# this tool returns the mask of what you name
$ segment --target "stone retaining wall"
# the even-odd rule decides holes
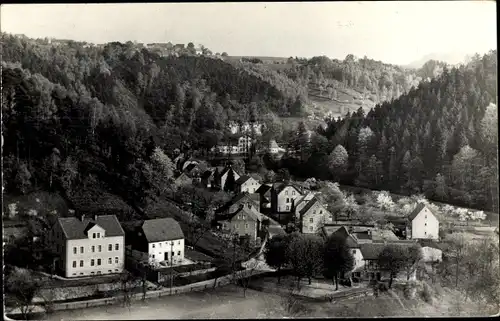
[[[146,299],[155,298],[172,295],[209,289],[214,287],[215,278],[208,280],[188,285],[170,288],[164,288],[160,290],[150,291],[146,292]],[[105,298],[63,303],[55,303],[52,307],[54,311],[80,309],[114,304],[122,301],[124,297],[120,296]],[[228,275],[223,277],[218,278],[216,286],[221,286],[229,284],[232,278],[232,275]],[[143,293],[138,293],[131,295],[131,300],[138,300],[142,299]],[[258,275],[268,273],[267,271],[254,271],[252,275]],[[15,314],[15,311],[11,311],[10,314]],[[104,289],[108,285],[102,285]],[[116,286],[120,286],[118,283]]]

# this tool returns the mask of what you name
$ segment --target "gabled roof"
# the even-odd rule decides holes
[[[287,187],[293,187],[301,196],[302,194],[301,189],[297,186],[295,184],[287,183],[289,184],[283,183],[275,183],[274,185],[273,183],[273,188],[277,194],[279,194]]]
[[[142,225],[142,229],[146,238],[148,242],[158,242],[170,240],[183,239],[184,235],[180,226],[178,222],[171,218],[163,218],[159,219],[155,219],[145,220]]]
[[[427,204],[422,203],[418,203],[415,209],[409,214],[408,219],[411,221],[413,221],[416,217],[423,209],[427,207],[428,211],[429,210],[435,217],[436,215],[430,208],[425,205]]]
[[[399,238],[395,235],[393,231],[385,229],[381,229],[377,228],[378,229],[373,229],[371,230],[372,236],[372,240],[375,241],[399,241]]]
[[[349,248],[358,248],[359,246],[357,240],[350,234],[345,226],[342,226],[332,234],[332,236],[334,235],[340,237],[344,239],[346,243]]]
[[[271,149],[275,148],[279,148],[279,147],[276,141],[275,140],[271,140],[269,144],[269,148]]]
[[[310,200],[309,200],[307,204],[300,210],[300,214],[303,215],[307,213],[311,207],[318,203],[321,206],[323,206],[316,197],[314,197]]]
[[[214,174],[215,170],[206,170],[202,175],[202,179],[208,179]]]
[[[386,243],[368,243],[360,244],[360,248],[363,259],[368,260],[377,260],[379,255],[386,246],[392,244],[400,246],[407,247],[414,246],[416,242],[407,242],[403,243],[401,242],[388,242]]]
[[[115,215],[103,215],[101,216],[97,216],[95,221],[93,218],[86,218],[82,221],[76,217],[64,217],[58,218],[58,223],[61,227],[64,233],[66,239],[70,240],[79,239],[85,239],[89,237],[85,233],[88,229],[96,225],[97,225],[104,229],[106,237],[119,236],[124,236],[124,232],[118,220]]]
[[[250,209],[246,206],[240,206],[238,210],[232,213],[222,215],[218,215],[216,219],[218,221],[229,221],[234,218],[237,214],[245,214],[254,219],[254,220],[261,221],[261,214],[255,210],[255,208]]]
[[[242,200],[246,199],[252,202],[255,207],[259,207],[259,202],[252,198],[248,192],[242,192],[244,193],[240,193],[235,196],[228,202],[218,209],[217,208],[216,213],[219,213],[229,209],[232,206],[236,204]]]
[[[379,255],[382,251],[386,245],[387,244],[381,243],[367,243],[363,244],[360,244],[360,250],[364,260],[377,260]]]
[[[262,184],[256,191],[255,193],[262,194],[264,194],[271,190],[272,187],[266,184]]]
[[[247,175],[242,175],[244,176],[241,176],[237,179],[235,183],[238,185],[242,185],[243,184],[250,179],[254,179],[253,178]]]

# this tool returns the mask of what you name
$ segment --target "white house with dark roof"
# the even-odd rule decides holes
[[[314,197],[308,201],[305,201],[305,206],[301,207],[296,213],[296,219],[299,223],[301,228],[301,232],[305,234],[317,233],[326,223],[331,223],[332,217],[330,213],[320,201],[317,197]]]
[[[261,185],[258,181],[250,176],[246,175],[243,175],[236,180],[236,192],[241,193],[246,192],[251,193],[255,193],[257,190]]]
[[[161,262],[165,265],[177,265],[183,263],[185,250],[184,234],[178,222],[171,218],[160,218],[141,221],[122,223],[127,233],[127,244],[134,250],[142,252],[148,255],[148,263],[153,266],[158,266]]]
[[[428,207],[423,203],[419,203],[416,207],[410,214],[408,217],[407,229],[406,232],[407,238],[412,239],[432,239],[436,240],[439,239],[439,221],[435,213]]]
[[[58,219],[48,234],[47,239],[48,244],[52,245],[54,251],[57,256],[57,265],[58,270],[62,271],[65,277],[76,277],[105,274],[118,273],[122,273],[124,266],[124,241],[125,234],[118,220],[115,215],[107,215],[88,217],[83,216],[79,217],[64,217]]]
[[[302,196],[301,188],[291,184],[279,183],[275,183],[271,189],[271,210],[276,213],[291,213],[294,204],[296,199]]]

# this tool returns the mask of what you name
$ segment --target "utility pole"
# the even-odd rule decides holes
[[[171,245],[170,260],[170,293],[172,296],[173,280],[173,247],[174,243],[172,240],[170,244]]]

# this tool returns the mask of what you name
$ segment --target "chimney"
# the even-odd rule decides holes
[[[99,215],[95,214],[94,213],[93,218],[94,221],[97,220],[98,216]]]
[[[83,214],[80,215],[80,220],[83,222],[85,219],[85,215]]]

